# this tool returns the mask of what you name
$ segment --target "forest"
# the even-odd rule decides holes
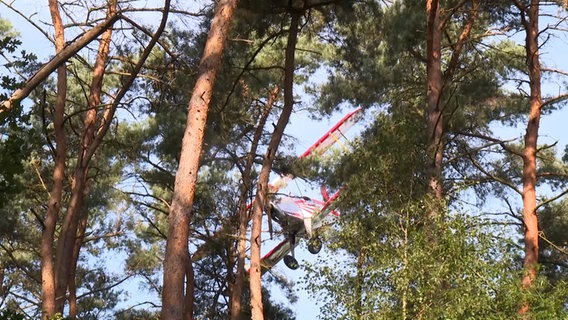
[[[0,0],[0,319],[164,319],[280,319],[568,319],[568,134],[566,130],[568,91],[568,3],[564,0],[424,0],[219,0],[215,1],[141,0]],[[281,262],[267,269],[261,257],[286,235],[286,227],[275,218],[272,203],[286,195],[319,197],[320,186],[338,194],[329,205],[341,215],[317,231],[324,249],[303,259],[298,270],[290,271]],[[358,130],[324,153],[299,158],[299,154],[342,115],[357,108],[361,110],[356,124]],[[287,189],[277,190],[270,182],[277,177],[293,177]],[[295,253],[307,252],[303,239]]]

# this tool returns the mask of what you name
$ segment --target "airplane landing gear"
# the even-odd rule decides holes
[[[291,255],[287,255],[285,256],[284,257],[284,262],[287,267],[293,270],[294,270],[298,269],[299,265],[298,261],[292,256]]]
[[[313,254],[315,254],[319,253],[322,248],[322,242],[320,238],[316,236],[316,237],[311,238],[308,242],[308,251]]]
[[[294,254],[294,249],[296,245],[296,234],[295,232],[291,232],[289,238],[290,236],[290,246],[291,250],[290,251],[291,255],[288,255],[284,256],[284,262],[287,267],[293,270],[294,270],[298,269],[299,265],[298,261],[295,259]]]

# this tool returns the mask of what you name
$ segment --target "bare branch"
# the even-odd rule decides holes
[[[0,2],[23,18],[27,21],[32,25],[48,39],[50,39],[50,42],[54,40],[50,37],[45,28],[43,28],[36,23],[31,19],[33,16],[37,14],[38,13],[34,13],[29,16],[24,15],[23,13],[11,5],[16,1],[9,2],[8,4],[5,0],[0,0]]]
[[[553,248],[559,252],[567,256],[568,256],[568,252],[564,249],[555,244],[547,238],[546,237],[543,231],[540,231],[539,234],[539,238],[546,242],[547,243]],[[563,265],[564,267],[568,267],[567,265]]]
[[[86,292],[78,296],[77,299],[78,300],[82,298],[93,294],[99,292],[107,291],[121,284],[133,276],[129,275],[128,275],[123,278],[119,280],[115,283],[105,287],[103,287],[93,290]]]
[[[166,0],[164,6],[162,18],[159,27],[142,53],[138,62],[135,67],[134,67],[130,76],[125,82],[117,94],[107,114],[106,113],[107,118],[103,119],[98,131],[95,139],[87,151],[86,157],[89,157],[93,155],[101,143],[104,136],[110,127],[112,117],[113,119],[117,106],[130,88],[141,69],[158,41],[166,26],[170,5],[170,0]]]
[[[477,138],[493,142],[500,145],[502,149],[510,153],[518,156],[521,157],[523,156],[522,152],[513,149],[506,145],[506,143],[511,142],[512,142],[518,139],[515,138],[506,140],[503,140],[489,136],[484,135],[475,133],[465,132],[458,132],[458,134],[465,136]]]
[[[122,16],[119,12],[108,19],[92,28],[67,46],[57,54],[48,62],[41,67],[38,71],[27,80],[23,87],[15,91],[8,100],[3,101],[0,105],[0,119],[4,118],[9,110],[17,103],[28,96],[31,92],[55,70],[88,44],[95,39],[122,17]]]
[[[568,100],[568,93],[563,93],[565,94],[561,94],[554,97],[549,98],[542,102],[541,107],[541,109],[547,106],[557,103],[563,102],[566,100]]]
[[[514,184],[499,177],[489,172],[470,155],[468,155],[468,157],[473,165],[480,171],[487,176],[492,179],[496,182],[500,183],[508,187],[520,195],[522,195],[522,191],[517,188]]]
[[[541,68],[542,73],[543,72],[546,72],[551,73],[558,74],[566,76],[568,76],[568,72],[563,70],[551,68]]]
[[[535,211],[549,203],[553,202],[561,198],[565,195],[568,194],[568,189],[565,190],[559,194],[542,202],[536,206]]]

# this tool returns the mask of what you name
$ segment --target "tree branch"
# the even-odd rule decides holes
[[[110,127],[112,118],[113,118],[117,107],[120,102],[130,88],[145,62],[151,53],[155,45],[158,41],[166,26],[170,5],[170,0],[165,0],[162,18],[159,27],[142,53],[138,62],[135,67],[134,67],[130,76],[122,86],[115,98],[112,104],[109,108],[108,112],[105,112],[105,118],[103,118],[95,139],[88,149],[85,157],[89,157],[93,155],[101,143],[104,136]]]
[[[95,39],[122,17],[121,13],[117,13],[101,23],[97,25],[69,44],[49,61],[45,64],[33,75],[27,80],[22,88],[18,89],[11,95],[9,99],[1,102],[0,107],[0,119],[4,118],[9,110],[17,103],[28,96],[29,94],[55,70],[88,44]]]
[[[536,206],[535,211],[535,212],[540,208],[544,206],[549,203],[553,202],[558,199],[562,197],[567,194],[568,194],[568,189],[565,190],[559,194],[542,202]]]
[[[473,165],[480,171],[484,174],[492,179],[496,182],[500,183],[508,187],[520,195],[522,195],[522,191],[518,189],[515,185],[510,182],[498,177],[493,174],[489,172],[484,168],[470,155],[468,155],[468,157]]]

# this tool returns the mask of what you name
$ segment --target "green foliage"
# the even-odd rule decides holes
[[[28,130],[22,128],[14,124],[0,128],[0,207],[0,211],[4,211],[5,206],[9,199],[20,192],[23,187],[18,178],[18,175],[23,173],[24,169],[24,164],[26,160],[30,155],[32,146],[29,142]],[[4,234],[9,228],[10,222],[3,219],[9,219],[14,218],[6,212],[0,219],[0,234]]]
[[[144,310],[134,309],[130,309],[128,310],[124,310],[116,313],[115,315],[115,319],[118,320],[159,320],[160,318],[159,312],[155,312]]]
[[[63,320],[67,319],[65,318],[59,313],[56,314],[50,317],[48,317],[48,320]]]
[[[553,283],[568,281],[568,245],[567,247],[568,239],[565,231],[568,226],[568,216],[567,212],[568,200],[564,199],[559,202],[553,202],[546,205],[539,211],[538,220],[540,232],[539,241],[539,260],[542,265],[540,272],[544,275]]]
[[[0,211],[4,211],[7,201],[21,191],[22,186],[16,177],[23,172],[26,159],[30,156],[34,140],[38,136],[29,129],[30,116],[22,111],[22,107],[18,105],[11,110],[7,116],[3,114],[0,118]],[[23,83],[21,79],[14,77],[14,70],[22,70],[26,73],[32,71],[31,66],[36,59],[34,55],[22,51],[20,56],[11,55],[21,46],[21,41],[17,38],[18,34],[12,28],[11,24],[6,20],[0,18],[0,51],[10,62],[2,65],[0,81],[0,102],[8,99],[8,93],[18,89]],[[0,220],[0,234],[4,233],[10,224],[11,214],[2,214]]]
[[[375,222],[368,218],[364,223],[353,221],[345,224],[337,235],[332,237],[335,261],[333,265],[317,264],[309,268],[308,281],[313,294],[321,298],[323,319],[461,319],[513,319],[518,317],[517,313],[520,301],[528,300],[531,306],[530,314],[536,319],[561,319],[568,315],[564,307],[568,288],[564,282],[552,285],[543,278],[529,292],[520,288],[521,273],[507,242],[494,236],[494,230],[482,228],[484,220],[464,216],[452,216],[427,227],[412,220],[412,216],[421,214],[424,207],[419,205],[411,205],[403,211],[393,215],[389,221]]]
[[[21,78],[13,76],[14,71],[28,74],[34,71],[35,65],[37,58],[35,54],[26,52],[25,50],[22,50],[19,55],[15,54],[22,43],[18,38],[19,35],[17,31],[13,30],[11,23],[7,20],[0,17],[0,52],[8,62],[2,65],[0,69],[0,101],[4,101],[8,98],[10,93],[22,86],[24,82]],[[4,123],[4,115],[0,119],[0,124]],[[21,111],[18,105],[16,106],[17,111]],[[13,116],[19,112],[12,111]],[[8,71],[8,74],[3,74]]]
[[[23,315],[16,312],[12,311],[8,309],[5,309],[0,312],[0,320],[24,320],[25,318]]]

